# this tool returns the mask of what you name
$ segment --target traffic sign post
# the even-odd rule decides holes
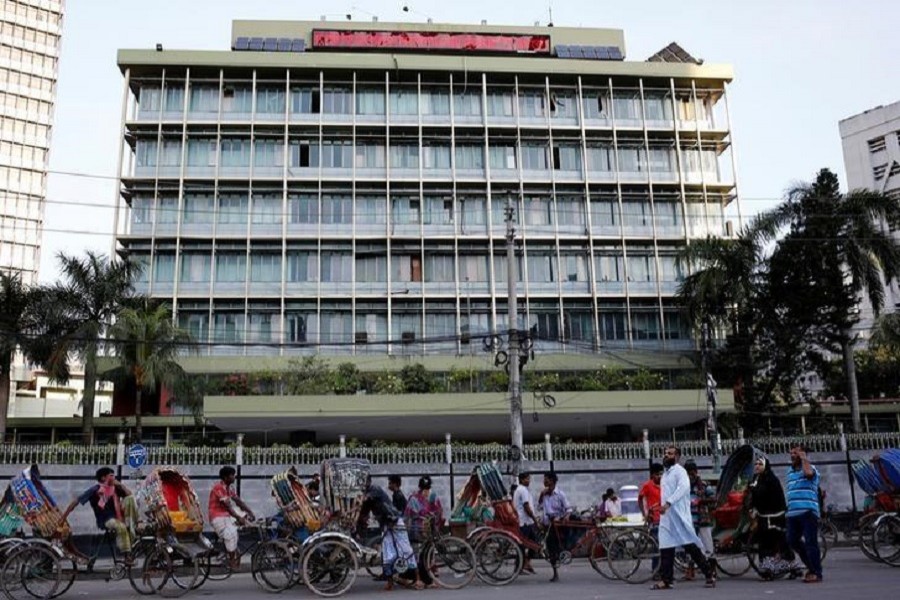
[[[135,444],[130,446],[127,453],[127,459],[128,465],[139,473],[141,467],[146,464],[147,458],[147,450],[142,444]]]

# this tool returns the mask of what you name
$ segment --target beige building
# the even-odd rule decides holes
[[[26,283],[36,282],[39,265],[43,218],[46,195],[50,144],[65,0],[3,0],[0,4],[0,270],[20,273]]]

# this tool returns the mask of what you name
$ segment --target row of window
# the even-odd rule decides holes
[[[228,114],[272,116],[324,114],[343,115],[449,116],[451,112],[458,117],[481,117],[484,112],[487,116],[513,118],[516,114],[523,119],[577,119],[606,120],[613,117],[625,121],[672,122],[674,117],[681,121],[705,120],[713,124],[712,99],[702,96],[695,100],[690,91],[676,93],[674,103],[670,92],[663,90],[645,90],[642,103],[640,91],[632,89],[614,90],[611,101],[608,89],[586,88],[579,103],[576,88],[552,87],[549,93],[542,87],[521,87],[517,97],[511,88],[489,88],[483,102],[480,88],[453,93],[452,100],[449,87],[425,87],[420,94],[416,86],[393,86],[386,94],[383,86],[359,84],[354,95],[352,87],[327,84],[320,89],[317,85],[294,86],[288,91],[284,83],[257,83],[255,90],[251,83],[226,82],[222,88],[217,84],[193,82],[186,95],[183,81],[175,81],[164,86],[144,84],[139,91],[139,115],[151,119],[161,112],[172,114]]]
[[[327,139],[321,142],[295,138],[290,139],[286,151],[283,138],[255,138],[224,137],[218,141],[210,137],[187,138],[186,152],[182,152],[182,139],[139,139],[136,144],[135,163],[139,174],[150,167],[179,168],[183,159],[186,167],[208,168],[213,167],[249,169],[251,163],[258,168],[283,168],[286,160],[288,168],[331,168],[384,169],[389,164],[392,169],[417,169],[434,170],[455,168],[460,171],[484,169],[487,163],[492,170],[509,170],[546,171],[551,170],[581,172],[583,167],[581,142],[524,142],[518,146],[512,141],[492,140],[486,150],[483,140],[459,142],[454,145],[436,142],[421,145],[416,141],[393,143],[388,147],[384,143],[361,142],[354,145],[350,139]],[[669,146],[644,146],[643,142],[611,144],[590,142],[584,150],[588,172],[611,172],[673,174],[677,171],[676,150]],[[685,174],[702,173],[714,179],[718,177],[718,155],[715,148],[687,148],[681,150],[682,170]]]
[[[0,89],[9,90],[18,90],[19,94],[27,95],[54,94],[56,83],[55,78],[51,78],[34,75],[11,69],[0,68]]]
[[[487,224],[487,200],[483,197],[458,197],[455,206],[452,196],[393,195],[388,202],[385,196],[365,195],[329,194],[288,194],[286,209],[281,194],[253,192],[252,201],[247,194],[185,195],[180,212],[178,196],[161,196],[156,199],[138,195],[132,201],[132,225],[176,225],[180,219],[183,225],[245,225],[249,223],[263,225],[280,225],[284,222],[297,225],[387,225],[389,217],[393,225],[440,225],[483,226]],[[680,228],[685,221],[703,221],[707,216],[721,222],[724,218],[724,209],[721,203],[690,202],[683,204],[676,199],[663,197],[652,203],[646,198],[624,198],[621,203],[613,195],[590,199],[591,224],[596,227],[647,227]],[[583,195],[557,195],[556,199],[546,196],[526,196],[516,212],[515,221],[526,226],[563,226],[584,227],[587,222]],[[491,205],[491,220],[495,226],[505,222],[505,200],[495,198]]]
[[[489,333],[495,330],[494,320],[487,307],[463,308],[458,320],[455,308],[426,309],[424,317],[420,307],[395,308],[389,321],[386,307],[357,309],[355,314],[349,309],[325,307],[319,312],[312,308],[287,306],[283,316],[277,307],[251,307],[246,313],[242,307],[213,310],[211,318],[208,309],[180,309],[177,322],[197,340],[224,343],[352,343],[361,344],[390,341],[401,343],[421,342],[470,343],[469,336]],[[600,340],[613,341],[638,340],[689,339],[690,335],[685,317],[675,309],[666,309],[662,319],[657,307],[648,306],[632,307],[629,315],[624,306],[602,307],[597,315],[589,306],[579,305],[560,309],[557,303],[532,302],[527,315],[523,315],[520,325],[533,328],[540,340],[595,341],[595,326]]]
[[[38,29],[6,21],[0,21],[0,35],[10,39],[15,45],[28,44],[34,44],[41,50],[49,53],[54,54],[58,51],[59,39],[59,35],[54,33],[47,33]]]
[[[252,252],[249,257],[246,252],[220,251],[215,253],[186,250],[180,254],[179,281],[183,283],[209,283],[213,277],[217,283],[244,283],[248,280],[257,283],[280,283],[283,279],[288,283],[352,283],[354,279],[358,283],[387,283],[389,271],[392,282],[407,282],[452,283],[459,282],[482,283],[490,281],[491,268],[496,282],[507,282],[507,264],[505,256],[494,256],[492,266],[490,257],[485,255],[455,255],[448,253],[427,252],[424,257],[418,253],[393,253],[389,255],[382,249],[353,252],[336,250],[288,250],[283,258],[281,252]],[[675,254],[661,254],[657,257],[650,252],[638,250],[626,257],[620,249],[597,253],[594,257],[595,281],[600,282],[679,282],[685,277],[682,262]],[[591,280],[589,254],[582,252],[562,251],[558,257],[554,248],[537,246],[528,248],[527,259],[517,258],[519,277],[531,283],[586,282]],[[139,280],[146,283],[152,275],[153,282],[170,284],[176,279],[176,255],[172,253],[158,253],[154,256],[152,269],[143,268]]]

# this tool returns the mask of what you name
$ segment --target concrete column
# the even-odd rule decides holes
[[[553,455],[551,439],[550,433],[545,433],[545,459],[548,463],[553,461]]]
[[[339,440],[339,458],[346,458],[346,439],[345,435],[340,435]]]

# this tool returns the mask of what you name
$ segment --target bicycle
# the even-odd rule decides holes
[[[433,527],[431,519],[425,519],[422,528],[424,538],[411,544],[413,554],[397,557],[392,565],[395,575],[406,572],[412,559],[421,560],[421,568],[429,573],[435,584],[444,589],[462,589],[474,579],[476,572],[476,563],[474,549],[465,541],[446,534],[442,531]],[[393,537],[395,531],[391,528],[388,533]]]
[[[239,561],[246,555],[251,555],[251,573],[254,580],[259,586],[268,591],[281,591],[287,588],[296,577],[297,571],[294,558],[296,553],[291,551],[286,542],[279,543],[276,533],[271,529],[273,519],[261,519],[239,528],[238,548],[237,552]],[[217,539],[210,548],[199,556],[200,574],[192,589],[198,588],[208,580],[223,581],[231,577],[235,571],[222,539]]]

